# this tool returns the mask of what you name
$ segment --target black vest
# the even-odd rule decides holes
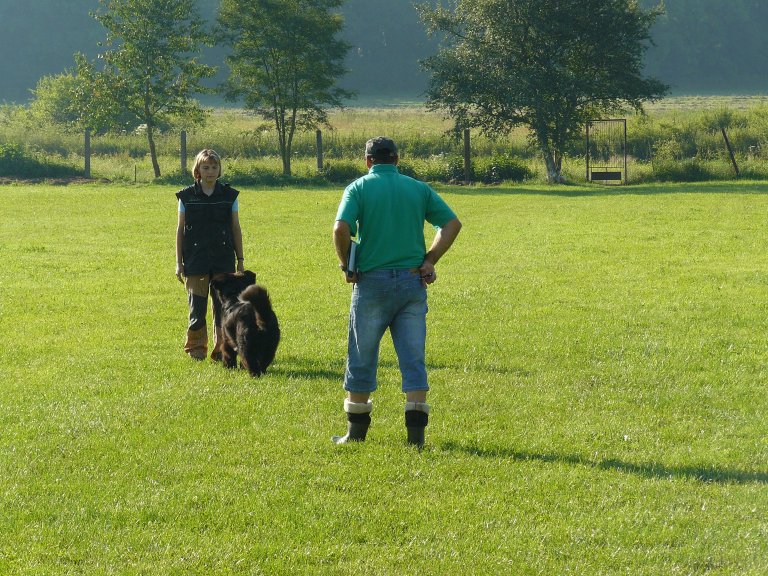
[[[184,274],[189,276],[222,273],[235,271],[235,251],[232,230],[232,207],[239,193],[227,184],[217,183],[213,193],[210,197],[203,193],[199,183],[188,187],[176,193],[177,198],[182,202],[185,208],[185,227],[182,246]]]

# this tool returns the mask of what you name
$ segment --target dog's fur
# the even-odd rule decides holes
[[[227,368],[236,368],[238,354],[242,365],[254,378],[263,375],[274,358],[280,338],[280,331],[277,318],[273,310],[267,290],[262,286],[256,284],[256,275],[251,270],[240,273],[230,273],[218,277],[211,282],[212,294],[220,301],[222,314],[221,323],[223,336],[221,360]]]

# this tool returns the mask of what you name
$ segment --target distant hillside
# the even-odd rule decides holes
[[[660,18],[654,30],[655,45],[647,53],[647,72],[670,84],[676,93],[768,93],[768,36],[764,29],[768,19],[768,2],[749,0],[666,0],[667,15]],[[87,13],[99,7],[98,0],[0,0],[0,39],[5,57],[0,60],[0,102],[25,102],[41,76],[60,73],[73,65],[72,55],[79,51],[93,57],[99,52],[98,42],[104,40],[104,29]],[[343,10],[346,20],[345,39],[354,46],[348,57],[349,74],[341,80],[343,85],[359,92],[361,100],[382,99],[415,99],[420,97],[428,81],[417,62],[437,50],[437,40],[427,37],[418,19],[412,0],[348,0]],[[213,20],[218,3],[197,1],[203,15]],[[217,48],[207,52],[205,59],[212,64],[222,64],[224,50]],[[646,7],[656,4],[656,0],[641,0]]]

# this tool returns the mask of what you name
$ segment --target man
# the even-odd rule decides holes
[[[408,443],[419,447],[423,446],[429,410],[426,400],[428,389],[425,356],[427,299],[426,288],[437,280],[435,265],[451,246],[462,226],[453,211],[427,184],[400,174],[396,166],[399,159],[396,144],[390,138],[378,137],[366,142],[365,159],[369,173],[353,182],[345,189],[337,214],[333,232],[334,244],[346,282],[354,284],[349,320],[348,353],[344,384],[347,395],[344,406],[348,421],[347,435],[332,437],[335,444],[365,440],[371,420],[372,404],[369,396],[377,387],[376,376],[380,341],[388,327],[397,354],[402,380],[402,390],[406,394],[405,415]],[[425,248],[424,221],[436,226],[437,232],[429,250]],[[347,269],[352,235],[358,239],[354,269]]]

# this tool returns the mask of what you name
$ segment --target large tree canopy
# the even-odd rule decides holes
[[[271,122],[278,135],[284,174],[290,176],[293,137],[297,129],[310,129],[327,123],[327,108],[340,106],[351,94],[335,85],[337,78],[345,72],[343,64],[349,45],[336,37],[344,26],[342,16],[330,10],[340,7],[344,0],[222,0],[219,18],[224,40],[232,49],[227,59],[231,72],[225,91],[231,100],[243,99],[246,107],[255,111]]]
[[[642,77],[642,58],[649,37],[649,30],[661,9],[641,10],[636,0],[452,0],[436,8],[426,5],[420,7],[421,16],[430,31],[444,31],[446,40],[439,52],[424,61],[425,68],[432,73],[427,95],[429,108],[444,110],[455,120],[455,129],[476,128],[491,136],[503,135],[519,124],[530,128],[533,141],[544,157],[549,182],[561,182],[562,157],[569,140],[580,134],[586,122],[618,107],[641,109],[643,102],[660,98],[667,88],[657,80]]]

